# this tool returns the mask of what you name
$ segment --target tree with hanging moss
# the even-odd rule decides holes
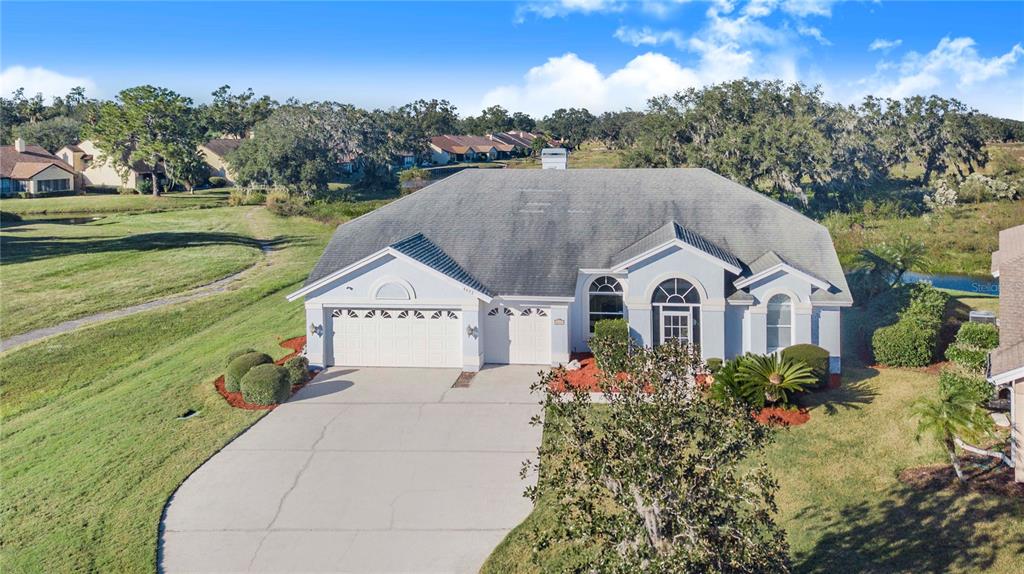
[[[775,523],[777,483],[764,464],[755,461],[771,439],[773,430],[756,422],[742,404],[714,399],[697,383],[695,374],[706,371],[696,349],[671,342],[654,349],[636,349],[625,358],[621,374],[603,373],[597,382],[608,405],[595,409],[587,389],[574,389],[564,395],[554,390],[565,373],[559,369],[544,375],[533,387],[544,395],[545,418],[536,417],[533,422],[547,427],[538,459],[524,464],[523,475],[540,474],[537,484],[526,492],[535,503],[542,498],[557,516],[553,522],[535,526],[530,535],[538,551],[553,545],[568,546],[587,541],[573,572],[788,572],[788,548],[783,530]]]

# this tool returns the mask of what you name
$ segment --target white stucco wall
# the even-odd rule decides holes
[[[121,176],[109,161],[99,162],[103,153],[90,139],[77,144],[85,154],[92,156],[92,161],[81,172],[83,184],[88,186],[123,187],[136,188],[136,173],[129,171],[127,178],[123,180]]]
[[[482,344],[480,338],[480,300],[467,288],[440,274],[413,262],[389,256],[384,257],[309,293],[306,298],[307,355],[312,365],[322,366],[331,359],[330,355],[333,344],[330,323],[330,310],[335,308],[386,307],[399,309],[408,308],[443,308],[459,310],[462,319],[461,333],[463,364],[463,370],[478,370],[482,364]],[[375,297],[378,287],[390,282],[400,283],[410,291],[411,300],[382,300]],[[324,332],[318,336],[314,330],[320,324]]]

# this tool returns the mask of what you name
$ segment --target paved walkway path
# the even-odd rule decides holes
[[[141,312],[190,301],[225,291],[244,275],[248,274],[262,263],[258,262],[243,270],[183,293],[171,295],[123,308],[111,310],[64,322],[51,326],[30,331],[0,340],[0,353],[46,338],[76,330],[82,327],[131,315]],[[265,258],[272,250],[272,240],[257,240]],[[251,211],[245,218],[251,222]]]
[[[159,566],[163,572],[242,572],[475,573],[504,536],[530,513],[533,505],[521,495],[528,483],[518,477],[522,462],[535,454],[542,431],[528,422],[541,408],[528,389],[541,366],[501,366],[482,370],[467,388],[451,388],[460,372],[449,369],[330,368],[202,465],[179,488],[169,502],[161,528]]]

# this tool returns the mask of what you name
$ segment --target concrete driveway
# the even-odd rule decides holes
[[[532,504],[521,495],[527,483],[519,478],[521,463],[535,453],[542,431],[527,422],[540,409],[528,388],[540,367],[506,366],[482,369],[468,388],[451,388],[459,371],[438,369],[331,368],[201,466],[173,495],[163,524],[161,566],[165,572],[384,572],[429,573],[475,572],[506,533],[529,514]]]

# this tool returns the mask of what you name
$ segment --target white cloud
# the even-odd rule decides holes
[[[810,37],[816,39],[822,46],[830,46],[831,42],[825,37],[819,28],[802,25],[798,25],[797,31],[800,35]]]
[[[620,26],[613,35],[618,40],[636,47],[644,45],[649,45],[653,46],[665,43],[672,43],[679,48],[683,48],[685,44],[682,34],[675,30],[669,30],[659,31],[646,27],[639,29],[626,26]]]
[[[888,51],[901,45],[903,40],[899,39],[891,40],[881,38],[877,38],[872,41],[868,47],[868,51]]]
[[[587,14],[598,12],[616,12],[624,10],[625,4],[619,0],[543,0],[524,4],[518,7],[516,13],[516,21],[522,22],[527,14],[533,14],[541,18],[563,17],[576,12]]]
[[[786,0],[781,3],[781,9],[787,13],[799,17],[816,16],[831,17],[831,7],[835,0]]]
[[[934,49],[924,55],[914,52],[907,54],[895,69],[899,70],[897,78],[875,78],[874,82],[867,82],[875,85],[875,92],[885,97],[902,98],[912,95],[936,92],[941,87],[949,88],[953,84],[961,93],[982,82],[1006,76],[1024,54],[1024,48],[1018,43],[1003,55],[985,58],[978,53],[975,41],[969,37],[954,38],[944,37]],[[878,69],[882,73],[893,67],[884,65]]]
[[[44,97],[49,98],[66,95],[72,88],[81,86],[86,89],[86,94],[96,96],[96,83],[88,77],[77,77],[65,75],[42,67],[11,66],[0,72],[0,94],[7,96],[18,88],[24,88],[26,97],[31,97],[38,93],[42,93]]]

